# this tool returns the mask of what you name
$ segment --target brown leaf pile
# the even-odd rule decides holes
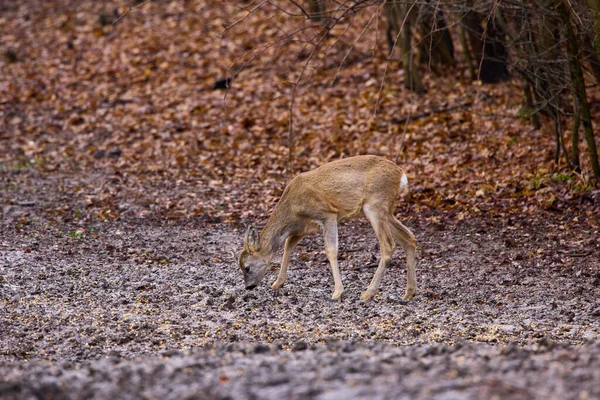
[[[387,51],[382,33],[383,20],[369,26],[360,40],[356,41],[374,11],[368,8],[334,28],[314,50],[323,27],[282,12],[290,2],[270,2],[251,13],[242,3],[207,0],[157,1],[129,10],[135,3],[120,1],[93,2],[60,0],[50,1],[4,2],[0,19],[0,113],[0,160],[6,185],[12,184],[15,173],[57,177],[48,184],[58,190],[67,210],[85,209],[86,215],[105,220],[129,214],[134,217],[155,216],[168,219],[201,217],[210,221],[239,222],[255,216],[265,217],[291,175],[340,157],[370,153],[396,158],[406,167],[413,193],[407,199],[417,214],[439,222],[464,218],[472,213],[502,216],[507,214],[574,213],[598,227],[599,192],[591,187],[586,177],[563,173],[552,164],[554,139],[550,124],[538,132],[517,116],[522,100],[521,84],[516,78],[507,84],[483,86],[471,83],[461,66],[442,75],[425,72],[426,95],[419,97],[403,88],[404,73],[396,58],[386,63]],[[288,175],[288,136],[291,97],[294,97],[292,169]],[[598,105],[599,91],[593,88],[590,99]],[[445,113],[439,110],[463,104],[470,104]],[[227,82],[229,90],[216,89]],[[20,199],[4,198],[6,204]],[[63,213],[59,208],[47,212]]]

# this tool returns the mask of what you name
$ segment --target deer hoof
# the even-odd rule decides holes
[[[343,294],[343,290],[341,291],[335,291],[332,296],[332,300],[338,301],[341,300],[342,294]]]
[[[375,293],[367,290],[361,295],[360,300],[365,302],[369,301],[374,297]]]
[[[412,300],[416,292],[415,290],[411,290],[406,292],[403,298],[403,301],[408,301]]]
[[[281,288],[284,284],[284,282],[275,281],[272,285],[271,284],[272,289],[277,290]]]

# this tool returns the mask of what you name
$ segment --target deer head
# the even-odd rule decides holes
[[[246,232],[244,238],[244,246],[239,258],[238,262],[243,274],[246,289],[254,289],[264,277],[270,263],[270,257],[262,255],[259,235],[253,227],[249,227]]]

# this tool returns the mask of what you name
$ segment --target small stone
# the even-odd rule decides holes
[[[503,333],[510,334],[519,333],[521,330],[521,328],[517,326],[513,325],[500,325],[499,328]]]
[[[95,159],[100,159],[106,156],[106,151],[104,150],[98,150],[94,152],[93,155]]]
[[[582,334],[582,338],[588,341],[592,342],[598,339],[598,335],[591,331],[588,331]]]
[[[108,156],[114,158],[118,158],[120,155],[121,157],[122,152],[120,148],[112,148],[112,149],[108,151]]]
[[[259,354],[269,353],[271,350],[270,346],[269,346],[265,344],[257,344],[256,346],[255,344],[253,351],[254,353]]]
[[[331,348],[335,348],[339,343],[339,339],[335,337],[331,336],[326,338],[325,339],[325,344],[329,347]]]
[[[345,353],[349,353],[355,351],[356,346],[355,345],[353,342],[345,342],[342,347],[342,351]]]
[[[226,301],[224,306],[222,307],[227,310],[231,310],[235,309],[235,298],[234,296],[230,296]]]
[[[296,341],[292,346],[292,351],[303,351],[307,349],[308,347],[308,343],[303,340],[298,340],[300,341]]]

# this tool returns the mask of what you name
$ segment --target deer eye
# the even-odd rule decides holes
[[[249,273],[250,269],[247,265],[244,269],[245,274],[246,273]]]

